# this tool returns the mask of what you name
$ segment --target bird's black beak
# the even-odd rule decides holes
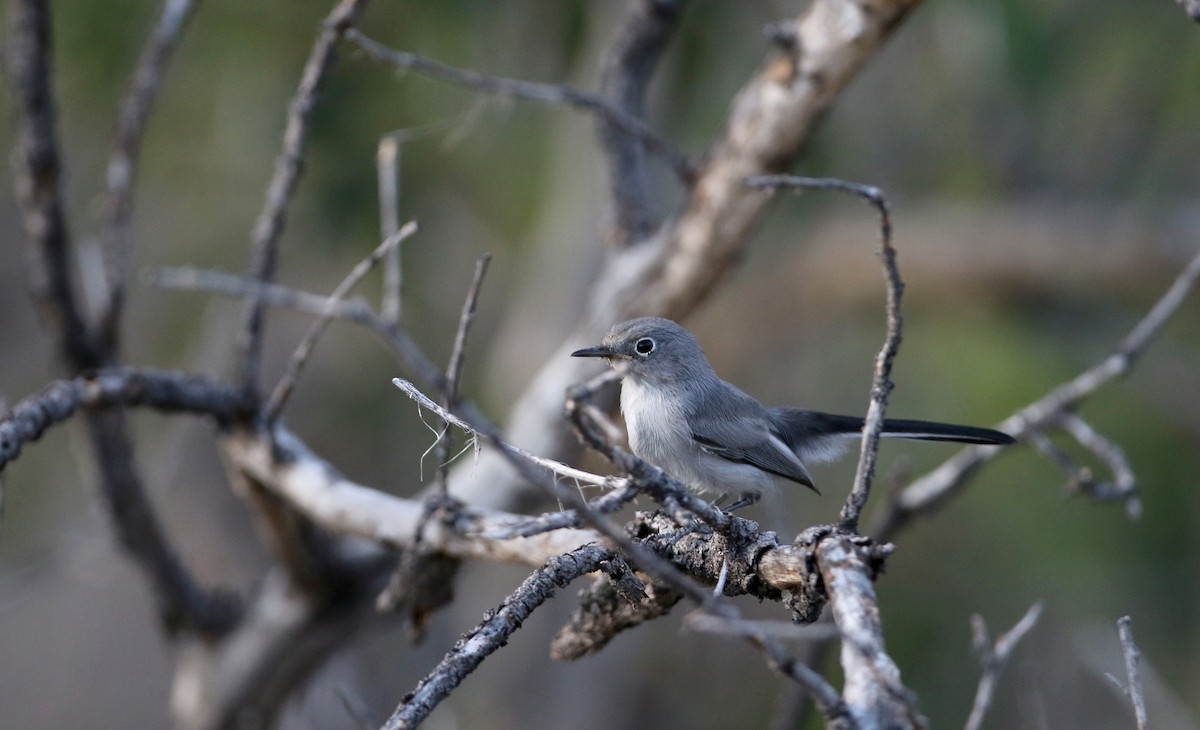
[[[604,345],[591,347],[578,350],[571,353],[571,357],[605,358],[608,359],[618,358],[622,355],[614,348]]]

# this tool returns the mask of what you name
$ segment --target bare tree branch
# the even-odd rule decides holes
[[[965,725],[965,730],[979,730],[991,706],[994,690],[1000,673],[1019,642],[1027,633],[1033,629],[1041,615],[1043,606],[1040,602],[1032,605],[1018,622],[1007,632],[999,637],[994,644],[990,640],[985,620],[978,614],[972,615],[973,644],[983,670],[971,711]]]
[[[400,173],[400,142],[393,133],[380,138],[376,158],[382,238],[387,239],[399,229],[400,221],[399,207],[401,186]],[[402,291],[403,283],[401,250],[398,246],[387,254],[384,263],[384,290],[380,308],[381,314],[386,321],[399,322],[402,310]]]
[[[644,118],[645,96],[654,72],[677,25],[683,9],[683,0],[632,0],[628,5],[622,24],[605,60],[600,87],[602,94],[631,117]],[[636,242],[646,237],[654,227],[653,206],[654,195],[648,175],[643,142],[606,118],[597,120],[600,142],[608,161],[610,198],[613,205],[613,239],[621,245]]]
[[[84,369],[106,365],[107,354],[99,351],[89,331],[72,284],[72,261],[67,223],[62,201],[60,160],[56,132],[56,113],[51,88],[51,18],[46,0],[17,0],[10,5],[9,18],[10,31],[6,59],[14,90],[17,114],[17,141],[13,156],[14,183],[28,245],[30,291],[63,360]]]
[[[611,549],[598,545],[586,545],[566,554],[553,558],[527,578],[501,605],[498,610],[489,614],[482,623],[463,637],[431,673],[418,684],[415,690],[404,697],[400,705],[382,727],[388,730],[415,727],[489,655],[505,644],[532,612],[554,594],[557,589],[564,587],[576,578],[597,569],[601,562],[612,557]]]
[[[160,18],[142,50],[133,78],[133,83],[122,104],[118,120],[113,149],[107,165],[105,203],[107,218],[103,235],[105,263],[104,272],[106,296],[97,315],[97,335],[107,348],[117,349],[119,320],[122,312],[125,292],[125,272],[128,262],[130,240],[130,220],[133,208],[133,184],[147,122],[159,94],[166,65],[194,8],[195,0],[164,0]]]
[[[0,417],[0,470],[17,458],[25,445],[37,441],[47,429],[71,418],[80,409],[103,409],[145,406],[169,413],[185,412],[211,416],[220,424],[231,420],[242,403],[237,390],[206,377],[177,371],[168,371],[140,368],[114,368],[67,380],[54,381],[38,394],[23,399]]]
[[[104,409],[149,406],[165,412],[190,412],[212,416],[220,423],[231,418],[243,401],[240,392],[203,377],[177,372],[119,368],[100,371],[92,375],[53,383],[40,394],[26,398],[0,418],[0,470],[17,457],[25,444],[37,441],[46,430],[85,409],[85,420],[96,453],[101,485],[119,540],[148,578],[158,604],[164,628],[171,634],[187,628],[212,637],[228,631],[239,616],[239,607],[233,596],[220,590],[212,591],[201,587],[184,567],[159,523],[135,473],[133,452],[122,420],[114,422],[115,413],[98,413]]]
[[[595,94],[566,86],[531,82],[492,76],[475,71],[455,68],[421,56],[389,48],[351,28],[346,34],[347,39],[355,43],[372,58],[403,70],[414,70],[452,83],[486,92],[515,98],[552,104],[565,104],[592,112],[640,140],[648,149],[661,156],[678,176],[686,182],[694,175],[692,163],[668,142],[657,134],[642,120]]]
[[[1149,726],[1140,668],[1140,652],[1133,639],[1130,616],[1124,616],[1117,621],[1119,635],[1123,651],[1127,680],[1127,684],[1121,682],[1111,675],[1107,676],[1129,700],[1134,711],[1136,726],[1138,730],[1146,730]]]
[[[417,232],[416,222],[410,222],[381,243],[348,274],[329,296],[321,314],[308,330],[294,352],[287,369],[277,384],[263,410],[263,419],[268,425],[275,422],[288,399],[318,339],[328,324],[337,314],[339,302],[371,271],[388,252],[395,249],[405,239]]]
[[[466,339],[469,329],[475,318],[478,298],[485,274],[491,259],[490,254],[485,254],[477,260],[474,275],[461,311],[460,318],[446,372],[443,406],[448,412],[457,406],[459,398],[458,391],[460,378],[465,356]],[[435,451],[438,464],[438,483],[443,496],[448,495],[449,444],[450,440],[449,435],[450,422],[445,420],[443,430],[439,433]]]
[[[860,517],[868,499],[875,472],[880,439],[882,433],[888,399],[894,386],[890,378],[891,370],[901,342],[903,326],[901,303],[904,287],[896,260],[896,252],[891,242],[892,228],[888,203],[881,190],[874,187],[832,178],[809,178],[781,175],[753,177],[745,181],[750,187],[772,189],[785,188],[798,189],[835,190],[852,194],[862,198],[878,210],[880,218],[880,235],[881,257],[886,285],[886,332],[884,344],[876,359],[869,406],[865,419],[858,463],[854,482],[841,511],[842,525],[849,531],[857,531]]]
[[[841,662],[846,677],[842,694],[848,714],[859,728],[922,728],[927,724],[916,710],[915,697],[901,683],[899,670],[886,651],[877,599],[872,583],[873,573],[849,537],[841,536],[822,540],[817,547],[817,554],[835,622],[842,637]]]
[[[328,304],[328,297],[312,293],[298,291],[275,284],[263,284],[247,278],[220,272],[181,267],[157,269],[146,274],[147,281],[154,286],[168,288],[211,292],[231,297],[252,297],[272,305],[279,306],[322,317]],[[398,356],[403,366],[413,371],[421,381],[436,389],[444,388],[444,375],[397,322],[386,320],[362,299],[352,298],[334,305],[335,318],[360,325],[375,335]]]
[[[1127,373],[1151,341],[1175,312],[1200,279],[1200,252],[1185,267],[1165,293],[1114,350],[1100,362],[1003,421],[997,428],[1019,439],[1024,438],[1031,429],[1041,429],[1055,421],[1061,414],[1069,412],[1103,385]],[[896,494],[872,532],[881,539],[886,539],[915,515],[932,512],[961,489],[972,475],[1001,451],[998,447],[974,446],[964,449],[935,469]]]
[[[322,82],[334,61],[337,44],[366,5],[366,0],[340,0],[323,23],[306,62],[300,83],[290,103],[281,151],[276,159],[274,172],[267,191],[264,206],[257,219],[253,232],[253,241],[249,270],[252,278],[267,285],[273,279],[277,256],[278,241],[284,227],[287,208],[302,170],[303,154],[312,114],[316,106]],[[249,391],[256,392],[262,343],[263,302],[255,297],[247,302],[243,326],[239,341],[238,381]]]

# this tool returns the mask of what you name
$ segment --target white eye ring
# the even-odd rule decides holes
[[[652,338],[644,337],[637,340],[634,347],[635,352],[639,355],[644,357],[647,356],[655,350],[656,344]]]

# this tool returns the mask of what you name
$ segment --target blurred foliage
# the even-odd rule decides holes
[[[1099,359],[1152,303],[1196,245],[1200,183],[1200,32],[1171,1],[936,0],[919,9],[830,112],[795,171],[876,183],[892,197],[908,295],[908,329],[898,365],[894,413],[972,422],[994,422]],[[1151,713],[1161,727],[1195,726],[1200,678],[1200,484],[1199,307],[1194,296],[1132,376],[1101,392],[1083,413],[1127,451],[1144,491],[1145,516],[1132,524],[1117,507],[1062,496],[1063,476],[1023,448],[1001,459],[944,511],[911,527],[879,585],[890,647],[933,724],[955,726],[967,713],[977,678],[967,617],[979,611],[998,635],[1038,599],[1049,609],[1006,673],[990,727],[1132,727],[1132,719],[1098,672],[1118,672],[1114,619],[1128,612],[1147,660],[1190,718],[1153,690]],[[487,98],[412,74],[397,75],[346,46],[314,118],[304,174],[282,241],[282,282],[325,292],[379,239],[374,154],[381,135],[421,129],[403,146],[402,217],[418,217],[423,232],[406,245],[406,322],[433,356],[445,358],[474,257],[485,250],[497,255],[468,357],[466,391],[499,417],[572,319],[604,238],[604,174],[588,118],[573,111]],[[115,550],[74,469],[59,457],[72,439],[55,433],[6,473],[9,499],[0,551],[0,702],[13,726],[163,726],[170,658],[153,631],[147,597]],[[136,207],[136,267],[186,264],[240,272],[279,143],[285,108],[328,2],[205,1],[181,41],[146,139]],[[882,328],[871,216],[854,203],[809,194],[781,201],[741,267],[692,321],[720,372],[764,398],[844,411],[861,410]],[[563,667],[548,664],[545,641],[571,606],[567,590],[441,708],[432,726],[727,727],[749,716],[766,725],[780,681],[740,644],[717,637],[680,635],[677,616],[622,638],[598,658]],[[592,88],[622,4],[460,1],[372,4],[360,25],[383,43],[491,74]],[[356,480],[410,494],[429,435],[409,404],[389,394],[393,359],[360,332],[336,326],[321,344],[286,418],[302,437]],[[149,2],[62,0],[55,3],[55,84],[74,238],[86,243],[99,227],[97,198],[119,99],[157,7]],[[730,99],[767,52],[762,27],[795,11],[793,3],[693,3],[652,88],[648,120],[694,155],[720,130]],[[257,579],[263,561],[201,426],[139,415],[143,461],[167,520],[201,574],[244,586]],[[289,726],[352,727],[331,686],[355,682],[381,717],[461,632],[521,580],[520,569],[473,566],[455,608],[438,617],[426,645],[410,649],[399,634],[371,635],[323,673],[291,708]],[[130,295],[126,351],[131,362],[225,372],[239,307],[233,302],[138,287]],[[48,348],[25,301],[18,220],[8,197],[0,206],[0,388],[11,402],[42,387],[53,371]],[[834,513],[851,467],[821,468],[825,496],[783,494],[782,509],[759,513],[783,533]],[[268,375],[277,375],[308,320],[281,312],[272,317]],[[942,447],[887,445],[882,471],[931,468],[949,453]],[[663,173],[659,210],[670,213],[680,191]],[[0,120],[4,140],[12,140],[10,112]]]

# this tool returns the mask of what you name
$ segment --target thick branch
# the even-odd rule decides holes
[[[25,444],[38,440],[47,429],[67,420],[81,408],[100,409],[146,406],[165,412],[187,412],[211,416],[220,424],[231,420],[242,402],[239,390],[206,377],[183,372],[133,368],[116,368],[100,371],[88,376],[54,382],[37,395],[28,397],[18,403],[0,419],[0,470],[16,458]]]
[[[505,644],[512,635],[536,608],[576,578],[597,569],[601,562],[612,557],[611,549],[597,545],[587,545],[548,561],[545,566],[531,574],[501,605],[498,609],[460,640],[432,672],[421,681],[413,692],[405,696],[397,709],[382,727],[390,730],[415,727],[489,655]]]
[[[56,115],[51,89],[51,22],[48,5],[44,0],[18,0],[11,4],[9,14],[10,32],[6,58],[13,84],[18,115],[17,142],[13,155],[14,181],[28,245],[30,291],[57,345],[62,358],[82,369],[99,367],[106,361],[106,354],[96,349],[71,283],[72,260],[60,186],[61,171],[55,127]]]
[[[644,118],[645,97],[650,81],[682,14],[683,0],[633,0],[628,6],[624,19],[606,59],[601,82],[601,93],[626,114],[636,118]],[[613,207],[613,239],[620,244],[636,242],[647,236],[653,228],[653,194],[646,164],[644,144],[635,136],[603,116],[597,123],[601,145],[606,155],[609,169],[609,189]]]
[[[849,714],[859,728],[919,728],[925,726],[925,721],[916,710],[914,697],[902,684],[899,670],[886,651],[877,599],[872,583],[873,573],[855,545],[847,536],[835,537],[820,541],[817,550],[818,560],[836,625],[842,638],[841,663],[846,677],[842,696]]]

